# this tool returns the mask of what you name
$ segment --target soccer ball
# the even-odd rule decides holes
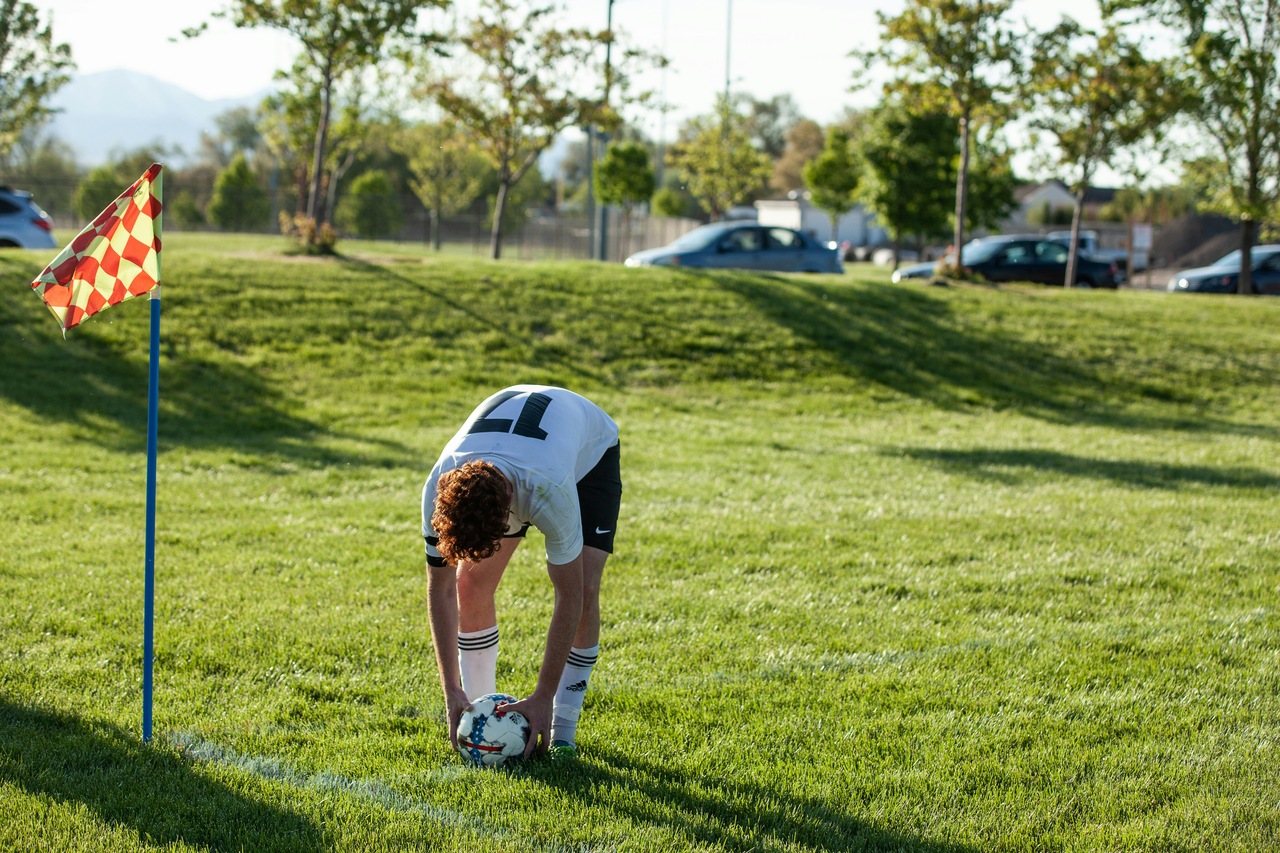
[[[472,710],[463,712],[457,728],[457,747],[464,760],[476,766],[497,767],[512,759],[522,756],[530,733],[529,721],[521,713],[501,711],[503,706],[517,701],[516,697],[506,694],[494,693],[482,696],[472,701]]]

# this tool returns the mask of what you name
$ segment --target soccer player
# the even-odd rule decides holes
[[[531,524],[545,536],[547,569],[554,591],[554,605],[539,674],[533,694],[507,707],[526,716],[532,728],[525,755],[549,750],[558,757],[576,753],[576,729],[590,675],[598,656],[600,623],[599,592],[605,562],[613,547],[621,496],[618,426],[600,407],[576,393],[557,387],[521,385],[498,391],[479,405],[445,447],[425,483],[422,495],[422,529],[426,544],[429,621],[444,696],[449,737],[456,749],[456,726],[470,699],[496,691],[496,666],[499,637],[494,595],[510,559]]]

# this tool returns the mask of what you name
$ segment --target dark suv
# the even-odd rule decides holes
[[[0,248],[50,249],[58,247],[52,232],[52,220],[32,199],[31,193],[0,185]]]
[[[1060,241],[1036,235],[1002,235],[977,239],[966,245],[961,254],[963,266],[993,282],[1010,282],[1023,281],[1063,286],[1066,274],[1068,247]],[[1100,288],[1115,288],[1124,281],[1124,274],[1114,261],[1097,259],[1082,251],[1077,254],[1076,286]]]

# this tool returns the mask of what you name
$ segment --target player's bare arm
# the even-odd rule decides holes
[[[457,726],[460,716],[470,705],[462,687],[458,659],[457,637],[458,617],[456,590],[456,572],[452,566],[436,567],[428,565],[427,570],[429,620],[441,684],[446,706],[445,720],[451,744],[457,749]]]

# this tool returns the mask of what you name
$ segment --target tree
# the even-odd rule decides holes
[[[322,181],[328,145],[334,86],[345,77],[375,65],[382,59],[390,43],[398,39],[435,42],[435,36],[416,36],[418,13],[429,8],[446,8],[449,0],[233,0],[231,9],[218,14],[230,18],[237,27],[264,27],[281,30],[297,38],[303,46],[302,60],[316,75],[316,124],[306,214],[317,226],[325,223],[327,214],[322,195]],[[186,33],[193,36],[202,31],[202,27]]]
[[[423,90],[452,118],[475,134],[499,176],[490,245],[491,258],[500,258],[506,198],[560,132],[573,125],[591,123],[600,113],[604,95],[581,95],[582,73],[600,46],[607,43],[610,37],[577,29],[558,29],[551,20],[555,8],[514,0],[481,0],[479,11],[459,40],[472,61],[471,67],[428,81]],[[604,83],[604,75],[591,74],[589,78]]]
[[[1108,11],[1136,11],[1135,17],[1144,20],[1153,16],[1178,32],[1188,54],[1187,70],[1195,97],[1189,111],[1222,163],[1222,180],[1217,184],[1212,206],[1240,222],[1241,274],[1238,281],[1238,293],[1252,294],[1252,249],[1261,225],[1280,216],[1280,0],[1110,0]]]
[[[92,220],[128,186],[113,165],[100,165],[91,170],[77,186],[74,197],[73,208],[78,219],[87,222]]]
[[[656,191],[651,200],[651,210],[655,215],[665,217],[685,217],[692,218],[692,214],[696,214],[696,203],[690,196],[671,186],[665,186]]]
[[[440,123],[415,125],[401,133],[396,145],[407,156],[411,189],[431,214],[431,242],[437,253],[441,248],[440,224],[443,217],[457,214],[466,209],[481,193],[490,165],[474,143],[456,127]]]
[[[743,122],[743,129],[756,147],[772,159],[781,157],[786,148],[789,130],[799,122],[805,120],[794,97],[789,94],[780,94],[766,101],[761,101],[749,97]]]
[[[208,216],[211,222],[226,230],[243,231],[260,229],[268,223],[270,214],[270,202],[258,182],[243,153],[237,153],[227,168],[220,173],[215,181],[213,195],[208,208]]]
[[[857,153],[864,167],[859,197],[892,236],[895,269],[904,237],[931,238],[945,234],[949,223],[948,206],[954,199],[955,171],[958,138],[956,120],[950,115],[939,110],[921,111],[909,108],[903,98],[888,98],[871,112],[863,132],[857,139]]]
[[[1004,107],[1002,103],[1015,62],[1014,35],[1005,18],[1013,0],[908,0],[905,10],[894,18],[877,12],[882,33],[881,48],[868,54],[869,59],[882,59],[903,76],[891,86],[912,87],[921,97],[920,108],[946,108],[959,122],[960,158],[956,176],[954,228],[953,244],[958,248],[963,245],[967,218],[967,201],[973,123],[1000,113]]]
[[[971,173],[969,179],[966,228],[995,230],[1017,206],[1014,194],[1021,182],[1013,171],[1012,162],[1014,152],[1002,140],[1001,136],[991,128],[980,128],[972,137]]]
[[[372,170],[363,173],[354,180],[335,213],[339,225],[352,230],[359,236],[367,239],[388,237],[396,233],[404,223],[399,199],[386,172],[382,170]]]
[[[94,168],[77,186],[73,198],[72,206],[78,219],[88,221],[93,219],[153,163],[166,161],[168,154],[167,148],[156,143],[125,152],[113,152],[112,161]]]
[[[817,157],[824,149],[825,139],[821,126],[816,122],[809,119],[800,119],[786,131],[786,142],[781,156],[775,160],[773,175],[770,181],[770,187],[784,194],[804,187],[803,169],[807,163]]]
[[[762,188],[772,173],[772,163],[768,156],[756,149],[742,126],[742,120],[721,96],[717,115],[713,117],[703,116],[690,121],[682,133],[684,138],[671,148],[668,156],[670,164],[679,170],[689,193],[713,219],[723,218],[730,208],[745,201]]]
[[[631,217],[635,206],[651,198],[655,189],[655,178],[648,149],[639,142],[625,141],[612,143],[594,170],[594,187],[596,196],[602,204],[620,206],[623,210],[623,226],[624,240],[630,240]]]
[[[1029,126],[1052,134],[1058,151],[1058,165],[1071,173],[1075,197],[1069,253],[1064,285],[1070,288],[1075,281],[1084,195],[1098,167],[1111,164],[1122,152],[1150,137],[1186,102],[1183,88],[1166,63],[1146,57],[1142,43],[1126,38],[1114,24],[1095,34],[1068,17],[1035,39],[1023,89],[1025,100],[1032,105]]]
[[[69,45],[53,43],[52,24],[41,25],[36,6],[24,0],[0,0],[0,157],[5,157],[27,129],[41,124],[52,112],[47,100],[68,81],[73,67]]]
[[[803,168],[803,178],[810,191],[813,204],[830,215],[831,239],[836,240],[838,218],[852,208],[856,202],[855,195],[859,180],[859,169],[853,154],[848,133],[840,128],[834,127],[828,130],[825,146],[821,154]]]

